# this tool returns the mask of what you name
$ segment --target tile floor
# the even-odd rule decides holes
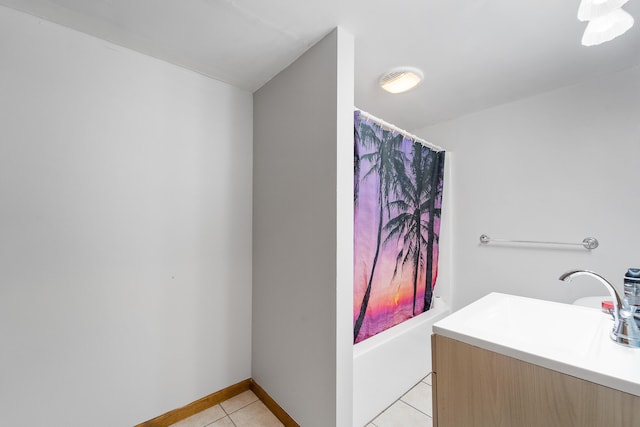
[[[172,425],[174,427],[274,427],[283,425],[267,408],[252,391],[246,391],[230,399]],[[432,427],[431,375],[429,375],[420,382],[393,404],[369,423],[366,427]]]
[[[283,425],[258,398],[253,392],[249,390],[221,403],[172,425],[172,427],[283,427]]]
[[[432,427],[432,396],[431,373],[368,424],[366,427]]]

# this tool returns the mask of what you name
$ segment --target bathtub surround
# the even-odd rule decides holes
[[[124,426],[137,424],[251,377],[251,212],[252,94],[195,73],[4,7],[0,7],[0,112],[2,135],[0,146],[0,330],[1,340],[0,425]]]
[[[602,294],[601,284],[579,277],[571,287],[557,281],[559,275],[571,268],[595,270],[611,280],[621,293],[624,272],[638,262],[637,237],[640,233],[638,192],[640,147],[640,67],[634,67],[571,86],[486,110],[413,132],[445,147],[455,155],[453,208],[453,263],[457,266],[452,306],[457,309],[493,291],[569,303],[583,296]],[[600,244],[597,250],[587,251],[583,248],[517,247],[502,245],[481,245],[477,237],[484,233],[494,236],[527,240],[579,241],[585,236],[597,236]]]

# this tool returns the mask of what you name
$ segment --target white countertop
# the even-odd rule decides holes
[[[434,333],[527,362],[638,396],[640,396],[640,348],[629,348],[616,343],[608,337],[614,323],[610,316],[597,309],[497,293],[491,293],[434,324],[433,329]]]

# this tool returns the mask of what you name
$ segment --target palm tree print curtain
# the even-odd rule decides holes
[[[356,110],[354,132],[354,209],[354,343],[359,342],[421,313],[429,310],[437,276],[438,250],[442,199],[445,152],[434,150],[393,131],[385,129]]]

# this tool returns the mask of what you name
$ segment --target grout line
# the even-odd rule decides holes
[[[401,398],[399,398],[388,406],[374,417],[369,423],[374,424],[374,426],[376,425],[372,422],[375,420],[389,409],[398,402],[401,401]]]
[[[429,417],[430,418],[432,418],[432,416],[426,413],[419,409],[407,402],[401,399],[400,400],[411,408]]]
[[[217,404],[217,406],[218,406],[222,409],[224,414],[225,414],[225,416],[219,419],[212,422],[211,424],[212,424],[220,420],[221,419],[225,419],[223,418],[228,417],[228,413],[227,415],[226,412],[222,406],[223,405]]]
[[[374,427],[378,427],[372,422],[384,413],[392,406],[401,401],[401,402],[405,404],[411,408],[423,414],[431,419],[434,417],[426,413],[415,407],[409,403],[403,400],[406,395],[414,388],[421,383],[423,383],[428,387],[432,388],[432,384],[425,383],[425,379],[429,377],[433,373],[430,373],[412,387],[399,398],[381,412],[374,417],[372,421],[370,421],[367,425],[372,424]]]
[[[221,418],[210,423],[205,425],[204,427],[208,427],[213,425],[215,423],[226,418],[228,418],[230,422],[231,422],[234,427],[238,427],[237,426],[232,419],[231,419],[229,415],[224,416],[226,417]]]
[[[237,427],[237,425],[231,417],[231,415],[240,411],[257,402],[265,403],[252,392],[256,398],[256,399],[235,410],[232,412],[228,412],[221,404],[229,400],[233,399],[233,397],[217,404],[223,411],[224,416],[205,425],[204,427],[208,427],[221,420],[227,417],[234,427]],[[269,412],[273,414],[268,408]]]
[[[226,415],[230,417],[231,414],[239,411],[256,402],[261,400],[256,395],[256,400],[252,401],[241,407],[237,409],[232,412],[227,412],[227,410],[221,404],[227,401],[222,402],[219,404],[221,408],[222,408]],[[231,399],[227,399],[229,400],[233,399],[232,397]]]
[[[412,408],[425,415],[429,417],[430,418],[432,418],[432,416],[419,409],[408,402],[404,400],[404,398],[408,392],[399,399],[400,400]],[[432,385],[428,384],[425,383],[426,387],[427,386],[432,389]],[[424,383],[423,381],[420,382],[422,382]],[[413,388],[410,390],[411,391]]]

